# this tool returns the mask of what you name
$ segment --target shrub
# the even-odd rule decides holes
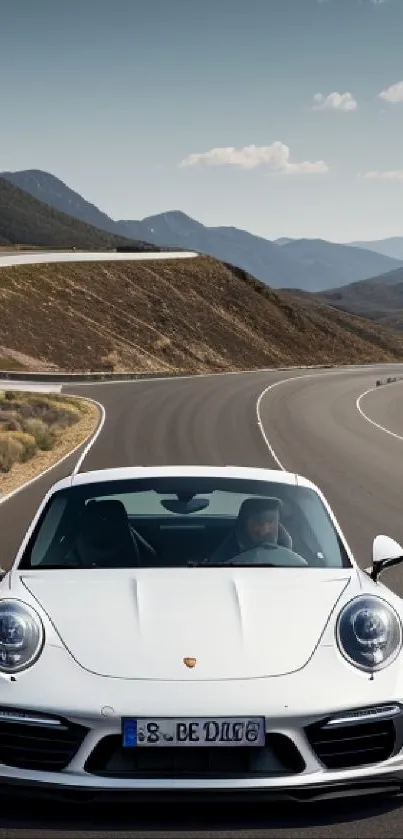
[[[63,400],[49,399],[45,400],[36,396],[30,398],[28,403],[31,411],[31,415],[41,419],[46,425],[51,426],[58,424],[62,428],[75,424],[81,418],[80,410],[73,405]]]
[[[56,407],[51,406],[41,413],[41,417],[46,425],[48,426],[56,424],[58,422],[60,415],[60,410]]]
[[[40,416],[46,411],[49,406],[49,400],[45,400],[41,397],[36,396],[30,396],[27,400],[27,404],[29,404],[31,408],[32,414],[36,416]]]
[[[33,409],[31,405],[28,401],[23,401],[25,402],[22,402],[19,408],[19,412],[21,416],[25,419],[26,419],[33,416]]]
[[[69,425],[73,425],[81,419],[83,410],[82,406],[77,407],[77,405],[71,404],[67,404],[62,407],[64,412],[67,416],[69,421]]]
[[[14,463],[19,461],[22,459],[23,451],[23,446],[21,442],[9,435],[0,432],[0,472],[8,473]]]
[[[52,450],[55,443],[55,437],[50,430],[46,430],[42,433],[37,434],[35,438],[38,448],[43,451],[48,451]]]
[[[0,430],[5,431],[21,431],[22,428],[19,416],[17,412],[9,411],[4,411],[0,409]]]
[[[29,460],[36,454],[37,450],[37,445],[34,436],[27,433],[21,432],[11,432],[10,435],[12,439],[16,440],[21,443],[23,449],[21,459],[20,457],[21,462],[25,462]]]
[[[8,421],[2,424],[4,428],[4,430],[12,432],[20,432],[23,430],[21,424],[16,417],[12,416],[13,417],[10,417]]]
[[[78,422],[80,418],[79,410],[69,405],[51,405],[44,413],[42,416],[43,421],[50,426],[56,425],[61,428],[66,428]]]
[[[40,450],[48,451],[52,449],[55,441],[54,435],[50,431],[42,420],[33,418],[29,418],[24,423],[24,430],[34,438],[37,445]]]
[[[19,411],[20,407],[20,403],[16,401],[7,400],[3,400],[1,404],[1,408],[3,412],[12,412]]]
[[[0,474],[9,471],[14,463],[28,461],[36,455],[38,450],[49,451],[53,449],[59,433],[78,422],[86,408],[72,398],[68,400],[61,398],[44,396],[35,394],[25,394],[11,391],[0,391]]]

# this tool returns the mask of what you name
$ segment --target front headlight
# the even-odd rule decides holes
[[[341,653],[350,663],[362,670],[372,672],[380,670],[393,662],[402,648],[402,625],[399,617],[391,605],[379,597],[362,595],[357,597],[348,603],[342,610],[339,615],[336,626],[336,639]]]
[[[44,630],[42,622],[38,614],[28,605],[17,600],[0,600],[0,671],[7,673],[15,673],[29,667],[39,656],[42,650],[44,639]]]

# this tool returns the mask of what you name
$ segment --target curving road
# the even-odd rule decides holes
[[[362,567],[370,564],[372,539],[383,531],[403,542],[402,484],[403,480],[403,381],[375,389],[376,378],[403,373],[403,364],[378,367],[325,371],[279,371],[107,384],[63,386],[63,391],[91,397],[103,404],[106,414],[104,428],[82,463],[81,470],[132,464],[232,464],[282,467],[305,475],[320,485],[335,510]],[[400,837],[403,833],[403,807],[387,802],[361,805],[353,803],[300,808],[287,804],[287,809],[222,811],[208,810],[204,812],[165,810],[150,814],[128,809],[82,810],[71,808],[28,809],[16,816],[11,803],[1,808],[0,837],[99,837],[178,836],[184,839],[210,837],[260,837],[358,837]],[[0,505],[1,565],[8,566],[26,527],[45,491],[55,480],[71,472],[79,456],[80,451],[38,481]],[[390,570],[387,581],[403,597],[403,566]]]
[[[179,259],[189,259],[198,256],[197,253],[188,251],[156,252],[92,252],[86,251],[26,252],[16,253],[16,251],[8,253],[0,252],[0,268],[21,265],[26,265],[67,262],[78,262],[143,261],[147,261]]]

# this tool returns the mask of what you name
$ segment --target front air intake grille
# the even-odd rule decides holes
[[[123,748],[119,735],[111,735],[102,739],[88,758],[85,769],[88,773],[100,776],[120,778],[163,778],[276,777],[297,774],[303,771],[305,764],[293,741],[281,734],[266,735],[266,745],[261,748],[233,747],[229,748],[205,747]]]
[[[62,771],[73,758],[84,739],[88,729],[84,727],[64,720],[46,717],[36,713],[4,711],[0,708],[0,762],[8,766],[23,769],[54,772]]]
[[[329,769],[338,769],[358,767],[370,764],[375,764],[386,760],[394,753],[396,738],[396,729],[393,719],[378,720],[380,721],[357,723],[326,727],[326,723],[315,724],[307,727],[306,732],[310,745],[321,762]]]

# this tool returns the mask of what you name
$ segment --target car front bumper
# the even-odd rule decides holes
[[[144,805],[162,803],[169,805],[179,803],[201,805],[206,803],[218,805],[232,803],[239,805],[272,802],[292,801],[298,803],[306,803],[380,795],[395,795],[403,792],[403,769],[367,775],[359,778],[355,776],[336,781],[329,778],[314,783],[306,777],[303,784],[273,784],[272,779],[248,786],[240,779],[236,786],[232,782],[210,783],[199,781],[192,785],[179,785],[163,781],[145,786],[136,781],[128,783],[115,780],[93,784],[93,779],[64,774],[53,780],[48,774],[45,780],[39,772],[33,780],[8,774],[0,776],[0,796],[5,796],[9,800],[12,795],[32,797],[36,801],[42,798],[67,802],[88,803],[100,801],[105,803],[116,802],[134,802]]]
[[[170,801],[180,800],[245,801],[258,799],[306,801],[379,793],[396,792],[403,788],[403,705],[400,714],[392,719],[372,722],[368,732],[367,723],[340,728],[336,737],[333,731],[323,748],[323,737],[329,729],[323,726],[323,720],[285,719],[273,726],[272,720],[266,718],[266,745],[262,748],[211,748],[212,767],[205,747],[147,748],[124,749],[122,745],[121,728],[118,720],[93,719],[92,724],[88,720],[62,718],[60,728],[50,726],[51,717],[38,728],[37,722],[21,722],[0,721],[0,756],[8,762],[0,764],[0,790],[49,794],[56,797],[90,800],[100,796],[107,799],[114,795],[146,801],[156,799]],[[67,736],[66,732],[79,733],[79,740],[73,743],[70,756],[57,771],[43,765],[54,761]],[[353,766],[331,767],[331,761],[342,762],[346,747]],[[213,761],[219,752],[226,765],[218,771]],[[238,761],[253,761],[248,771],[242,771]],[[143,774],[141,764],[144,756],[152,758]],[[377,753],[377,742],[382,742],[381,760],[374,762]],[[28,768],[21,765],[27,759],[41,768]],[[175,752],[173,763],[164,760],[168,752]],[[313,738],[311,732],[319,725],[320,731]],[[20,766],[10,765],[13,760],[20,760]],[[204,768],[199,774],[200,757]],[[365,746],[367,750],[364,757],[360,751]]]
[[[401,665],[398,661],[371,680],[340,661],[330,648],[319,648],[308,666],[298,673],[279,678],[182,683],[106,678],[84,671],[60,648],[50,647],[34,667],[18,676],[15,682],[0,681],[0,790],[24,789],[72,797],[86,797],[120,795],[146,800],[153,798],[176,799],[240,800],[259,797],[274,799],[310,800],[399,790],[403,783],[403,678]],[[266,735],[287,738],[303,765],[296,769],[290,757],[284,771],[277,772],[274,764],[265,769],[242,771],[242,757],[236,769],[230,761],[219,771],[198,773],[194,766],[181,772],[170,769],[159,775],[155,765],[149,773],[119,771],[119,764],[113,770],[100,764],[92,768],[88,765],[102,740],[113,737],[118,747],[121,736],[121,720],[123,716],[155,717],[245,716],[265,716]],[[1,709],[22,710],[65,720],[73,744],[70,754],[56,772],[41,759],[29,768],[16,765],[13,755],[5,760],[4,743],[8,744],[13,751],[14,730],[2,735]],[[394,723],[398,728],[393,743],[389,749],[387,727],[363,733],[368,754],[365,759],[343,767],[324,761],[317,734],[313,737],[311,728],[356,709],[375,707],[396,702],[402,710]],[[51,735],[45,730],[30,733],[37,744]],[[352,732],[342,732],[336,751],[343,751],[343,736],[350,740]],[[370,751],[378,737],[384,751]],[[352,751],[361,749],[359,733]],[[232,747],[219,750],[234,755]],[[24,740],[25,732],[15,730]],[[243,753],[255,751],[244,746]],[[24,741],[16,739],[20,748]]]

